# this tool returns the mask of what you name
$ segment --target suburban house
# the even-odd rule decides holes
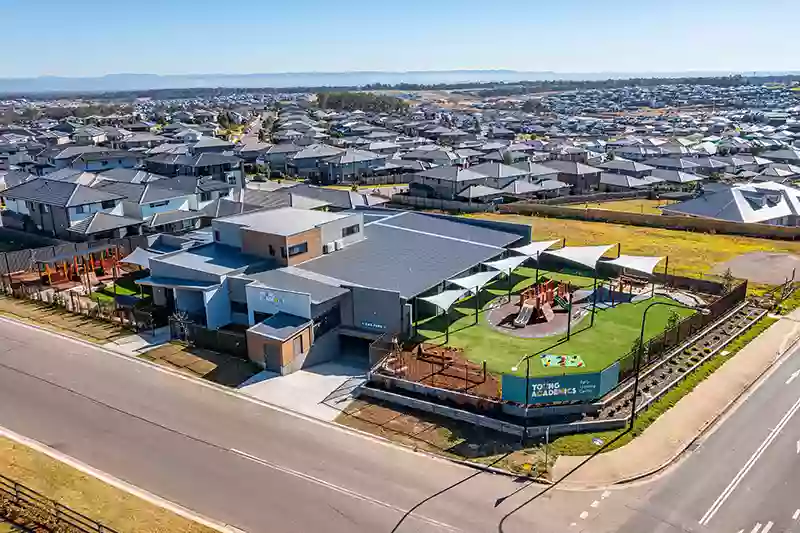
[[[323,160],[321,164],[322,172],[321,180],[324,184],[328,184],[344,182],[357,182],[359,177],[371,175],[376,171],[374,170],[385,164],[386,156],[380,155],[369,151],[350,148],[329,158]]]
[[[101,128],[94,126],[83,126],[73,131],[71,135],[73,142],[80,145],[97,145],[108,141],[106,132]]]
[[[579,194],[595,190],[599,187],[601,170],[575,161],[569,161],[554,160],[546,161],[543,165],[558,171],[557,179],[572,186],[573,192]]]
[[[257,158],[256,163],[262,165],[267,166],[273,172],[281,172],[288,175],[289,163],[290,158],[304,148],[291,143],[284,143],[271,146]]]
[[[69,166],[74,169],[78,169],[88,171],[99,171],[117,168],[133,168],[139,165],[142,159],[142,155],[138,153],[121,150],[104,150],[84,153],[79,155],[70,161]]]
[[[288,158],[288,166],[291,173],[306,178],[321,178],[326,172],[326,168],[323,163],[327,159],[340,154],[344,150],[325,144],[312,144],[303,148]]]
[[[70,182],[49,180],[45,178],[38,178],[2,191],[2,196],[7,209],[2,214],[3,226],[29,231],[44,232],[59,238],[75,238],[69,232],[71,226],[99,212],[113,210],[125,196]]]
[[[195,155],[181,154],[168,154],[164,153],[153,156],[145,160],[145,168],[150,172],[170,177],[181,176],[209,177],[235,187],[236,194],[244,187],[244,176],[242,160],[238,157],[212,153],[203,153]]]
[[[635,177],[627,174],[608,172],[602,172],[600,176],[599,190],[605,192],[625,192],[641,190],[650,190],[656,185],[662,183],[662,179],[650,176]]]
[[[486,181],[486,176],[469,169],[462,168],[457,166],[440,166],[412,175],[410,186],[410,193],[424,196],[447,199],[454,199],[462,191],[472,185],[484,185]]]

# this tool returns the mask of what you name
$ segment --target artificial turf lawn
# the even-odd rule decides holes
[[[531,359],[530,372],[532,376],[556,375],[600,371],[629,352],[640,333],[642,314],[649,304],[657,301],[672,302],[669,298],[658,297],[641,302],[622,304],[610,309],[597,309],[594,326],[589,327],[591,320],[589,314],[572,326],[572,335],[569,341],[558,343],[566,338],[564,334],[534,339],[520,338],[497,331],[487,324],[482,310],[477,326],[474,322],[474,298],[469,298],[455,304],[450,316],[452,320],[448,345],[463,348],[467,358],[476,363],[486,361],[488,370],[497,373],[512,373],[511,368],[524,356],[540,352],[561,355],[580,355],[586,365],[580,368],[565,368],[543,367],[536,357]],[[646,340],[664,331],[670,315],[674,311],[685,317],[693,311],[665,306],[657,306],[648,313],[645,335]],[[434,343],[443,343],[446,321],[443,315],[419,324],[418,334]],[[483,292],[479,305],[484,309],[490,300],[506,292],[506,280],[500,280]],[[571,283],[583,286],[591,286],[591,278],[574,275],[543,272],[539,275],[555,278],[568,278]],[[533,277],[520,279],[511,290],[516,293],[533,282]],[[531,268],[519,268],[514,275],[533,275]],[[524,364],[515,374],[524,375],[526,371]]]

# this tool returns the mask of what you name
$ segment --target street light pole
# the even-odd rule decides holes
[[[667,302],[655,302],[648,305],[643,314],[637,351],[635,355],[634,364],[634,371],[635,373],[634,380],[631,416],[630,417],[629,429],[632,430],[636,419],[636,410],[640,376],[641,362],[644,350],[644,338],[646,319],[648,311],[652,308],[661,305],[669,307],[674,307],[692,310],[696,310],[705,316],[711,313],[707,308],[694,308],[680,304]]]
[[[528,420],[529,392],[530,368],[530,359],[533,355],[526,355],[517,364],[511,368],[512,372],[516,372],[523,359],[526,363],[525,390],[524,396],[525,400],[523,427],[523,433],[521,437],[521,445],[524,447],[526,436],[527,438]]]

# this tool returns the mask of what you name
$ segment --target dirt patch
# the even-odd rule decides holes
[[[795,280],[800,273],[800,256],[787,253],[753,252],[740,255],[716,266],[713,271],[722,275],[728,268],[734,277],[747,280],[756,283],[776,285],[783,283],[795,273]]]
[[[224,385],[234,387],[240,385],[261,370],[252,362],[205,349],[196,348],[179,343],[169,343],[144,353],[140,357],[166,367],[174,369]]]

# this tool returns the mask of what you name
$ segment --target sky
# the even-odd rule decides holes
[[[228,0],[0,0],[0,77],[32,77],[46,75],[78,77],[120,73],[170,74],[443,70],[464,69],[508,69],[528,71],[585,72],[772,71],[800,70],[800,50],[798,46],[800,0],[506,0],[501,2],[482,0]]]

